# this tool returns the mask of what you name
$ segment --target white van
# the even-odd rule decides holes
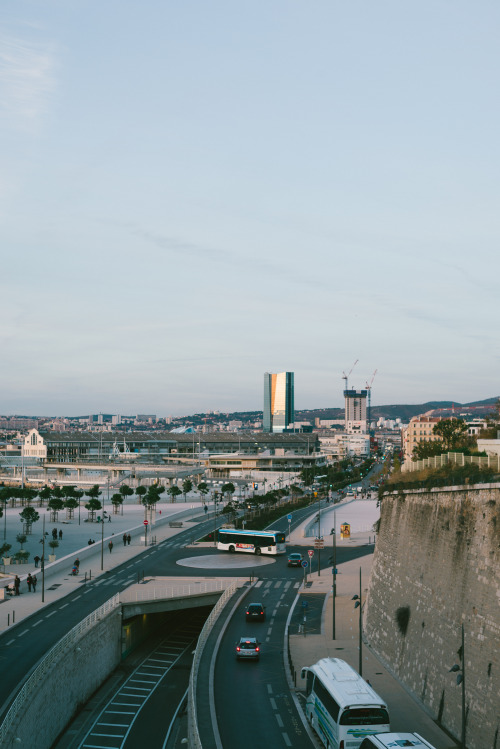
[[[418,749],[434,749],[436,748],[416,733],[391,733],[385,733],[375,734],[364,738],[359,749],[398,749],[401,747],[415,747]]]

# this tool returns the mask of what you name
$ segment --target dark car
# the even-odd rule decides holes
[[[303,559],[302,554],[298,553],[291,553],[288,557],[288,566],[291,567],[300,567],[302,563]]]
[[[265,607],[260,603],[250,603],[246,608],[246,621],[265,621]]]
[[[248,658],[259,659],[260,653],[259,641],[254,637],[241,637],[236,644],[236,655],[237,659],[244,658]]]

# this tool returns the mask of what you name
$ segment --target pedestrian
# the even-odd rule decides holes
[[[18,596],[20,595],[20,579],[18,575],[16,575],[14,581],[14,583],[15,595]]]
[[[205,515],[208,511],[208,507],[205,503],[204,508]]]
[[[32,581],[33,591],[35,594],[36,590],[37,580],[37,576],[35,575],[32,576]]]
[[[111,522],[111,515],[108,515],[108,522]]]
[[[129,533],[127,536],[127,544],[130,545],[131,541],[131,536]]]
[[[40,557],[37,554],[34,558],[35,566],[37,569],[40,561]]]
[[[59,540],[62,541],[63,535],[63,531],[61,530],[59,530]]]
[[[123,537],[123,545],[126,546],[127,542],[127,534],[124,534]]]
[[[27,579],[28,591],[31,592],[32,584],[32,577],[30,573],[28,573]]]
[[[91,538],[89,538],[88,543],[89,546],[93,544],[91,543],[93,543]]]
[[[74,568],[75,566],[78,572],[79,570],[80,562],[79,558],[76,558],[74,564]]]
[[[113,547],[113,542],[110,540],[108,544],[109,551],[111,554]]]
[[[52,533],[53,540],[57,540],[57,528],[53,528]]]

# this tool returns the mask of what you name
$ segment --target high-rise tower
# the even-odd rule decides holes
[[[351,390],[344,390],[345,404],[345,430],[347,434],[366,434],[367,430],[367,419],[366,406],[367,390]]]
[[[264,378],[264,394],[263,427],[263,432],[283,432],[294,420],[294,372],[282,372],[277,374],[265,373]]]

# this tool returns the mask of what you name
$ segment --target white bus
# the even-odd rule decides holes
[[[257,555],[264,554],[277,555],[286,553],[285,537],[285,533],[277,531],[256,531],[248,529],[241,530],[229,529],[219,529],[217,539],[217,549],[232,552],[240,552],[253,553]]]
[[[343,660],[335,658],[324,658],[308,668],[303,668],[301,674],[306,680],[306,703],[305,710],[307,719],[318,735],[327,749],[357,749],[366,736],[390,731],[388,709],[381,697],[367,684],[357,672]]]

